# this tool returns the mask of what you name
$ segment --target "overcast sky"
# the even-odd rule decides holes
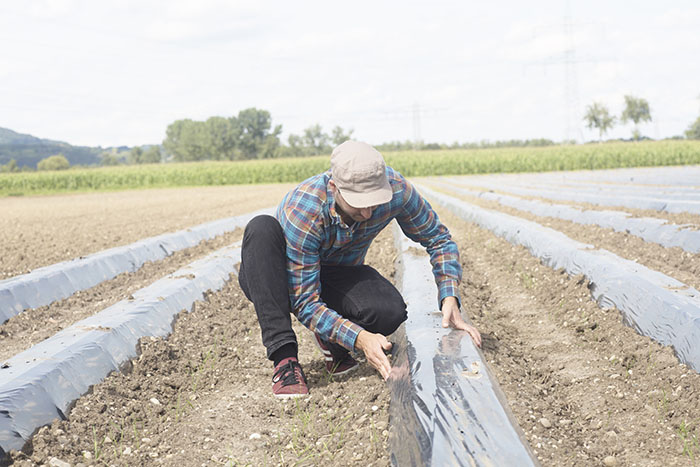
[[[597,132],[586,128],[581,119],[588,105],[598,100],[619,116],[627,93],[644,98],[650,103],[653,121],[641,127],[642,133],[656,139],[681,134],[700,114],[700,4],[697,0],[651,1],[592,0],[506,1],[334,1],[130,0],[4,0],[0,2],[0,127],[79,145],[142,145],[162,142],[168,124],[178,119],[236,115],[242,108],[255,107],[268,110],[287,136],[318,122],[328,131],[335,125],[354,129],[356,138],[372,143],[419,138],[427,142],[467,142],[544,137],[559,141],[568,136],[580,140],[597,138]],[[608,135],[630,137],[633,127],[619,124]]]

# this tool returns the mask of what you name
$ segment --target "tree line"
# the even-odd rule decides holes
[[[101,165],[143,164],[171,161],[228,160],[262,159],[284,157],[298,157],[329,154],[333,147],[351,138],[355,131],[337,126],[327,132],[318,124],[311,125],[298,134],[289,134],[286,143],[281,141],[282,125],[273,125],[271,114],[267,110],[249,108],[240,111],[237,116],[225,117],[215,116],[203,121],[188,119],[177,120],[168,125],[162,145],[148,145],[129,148],[123,147],[106,150],[99,148],[77,148],[95,156],[94,150],[100,150],[99,159]],[[429,143],[410,141],[393,141],[375,145],[381,151],[423,150],[547,146],[557,144],[552,140],[540,138],[527,140],[483,141],[476,143]],[[634,122],[632,137],[636,140],[642,138],[639,128],[639,123],[651,121],[651,112],[647,100],[626,94],[624,109],[619,119],[623,123]],[[618,117],[611,114],[606,106],[599,102],[593,102],[588,108],[584,119],[589,127],[599,129],[599,139],[617,123]],[[35,162],[37,170],[58,170],[67,168],[76,162],[69,151],[75,147],[61,143],[60,152]],[[0,172],[17,172],[25,170],[34,170],[30,166],[18,164],[16,160],[5,158],[6,164],[0,166]],[[684,132],[687,139],[700,139],[700,117]],[[24,151],[46,146],[46,142],[37,139],[41,144],[32,141],[32,145],[15,141],[14,145],[21,146]],[[21,135],[4,130],[16,139]]]
[[[243,110],[237,116],[227,117],[211,117],[203,122],[187,119],[174,121],[167,128],[163,148],[175,161],[194,161],[207,159],[224,160],[263,159],[267,158],[312,156],[330,153],[334,147],[353,137],[354,130],[336,126],[328,133],[318,123],[304,129],[301,134],[290,134],[287,138],[286,144],[279,139],[282,129],[281,125],[273,125],[269,111],[252,108]],[[521,146],[543,146],[556,144],[552,141],[547,139],[531,139],[473,143],[460,143],[446,144],[409,141],[394,141],[376,145],[380,151],[446,149]]]
[[[178,120],[170,124],[167,128],[163,148],[176,161],[195,161],[207,159],[226,160],[263,159],[281,157],[294,157],[316,155],[330,152],[332,146],[342,143],[352,136],[353,130],[345,130],[338,126],[332,129],[331,134],[325,133],[319,124],[308,127],[301,135],[289,134],[286,145],[281,142],[282,125],[273,125],[269,111],[249,107],[239,112],[237,116],[225,117],[211,117],[204,121],[195,121],[190,119]]]

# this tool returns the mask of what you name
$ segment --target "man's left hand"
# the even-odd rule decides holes
[[[447,297],[443,299],[441,311],[443,316],[442,325],[445,329],[449,326],[456,329],[465,331],[470,334],[476,346],[480,348],[481,346],[481,337],[479,331],[473,326],[466,323],[461,316],[459,306],[456,297]]]

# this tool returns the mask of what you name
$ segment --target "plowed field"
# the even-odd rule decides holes
[[[137,465],[388,465],[389,389],[367,363],[346,378],[332,379],[325,374],[320,352],[313,346],[310,332],[296,325],[300,343],[300,359],[310,382],[312,397],[299,401],[280,402],[271,395],[271,365],[265,355],[253,309],[234,278],[223,288],[179,316],[168,339],[142,339],[139,357],[123,373],[114,373],[76,402],[68,417],[38,431],[22,452],[13,452],[9,461],[17,465]],[[464,276],[461,288],[464,311],[481,331],[484,341],[483,351],[529,443],[543,465],[697,465],[700,460],[700,375],[679,362],[673,351],[626,327],[617,309],[601,309],[591,300],[587,280],[545,267],[526,250],[440,209],[436,209],[459,246]],[[204,222],[276,205],[290,185],[250,186],[0,199],[2,215],[2,273],[6,278],[45,265]],[[0,326],[0,362],[78,320],[104,308],[199,257],[241,237],[240,230],[183,251],[41,309],[26,311]],[[625,233],[536,216],[469,196],[457,196],[466,201],[544,224],[580,241],[602,247],[699,288],[699,255],[644,242]],[[392,279],[396,254],[389,229],[373,245],[367,262]],[[700,215],[672,214],[668,221],[700,225]]]

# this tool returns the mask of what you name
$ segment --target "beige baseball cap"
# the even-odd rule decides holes
[[[392,199],[393,193],[387,178],[385,161],[380,153],[373,147],[366,143],[349,140],[341,144],[334,149],[331,156],[331,173],[332,179],[339,190],[342,196],[349,205],[356,208],[363,208],[387,203]]]

